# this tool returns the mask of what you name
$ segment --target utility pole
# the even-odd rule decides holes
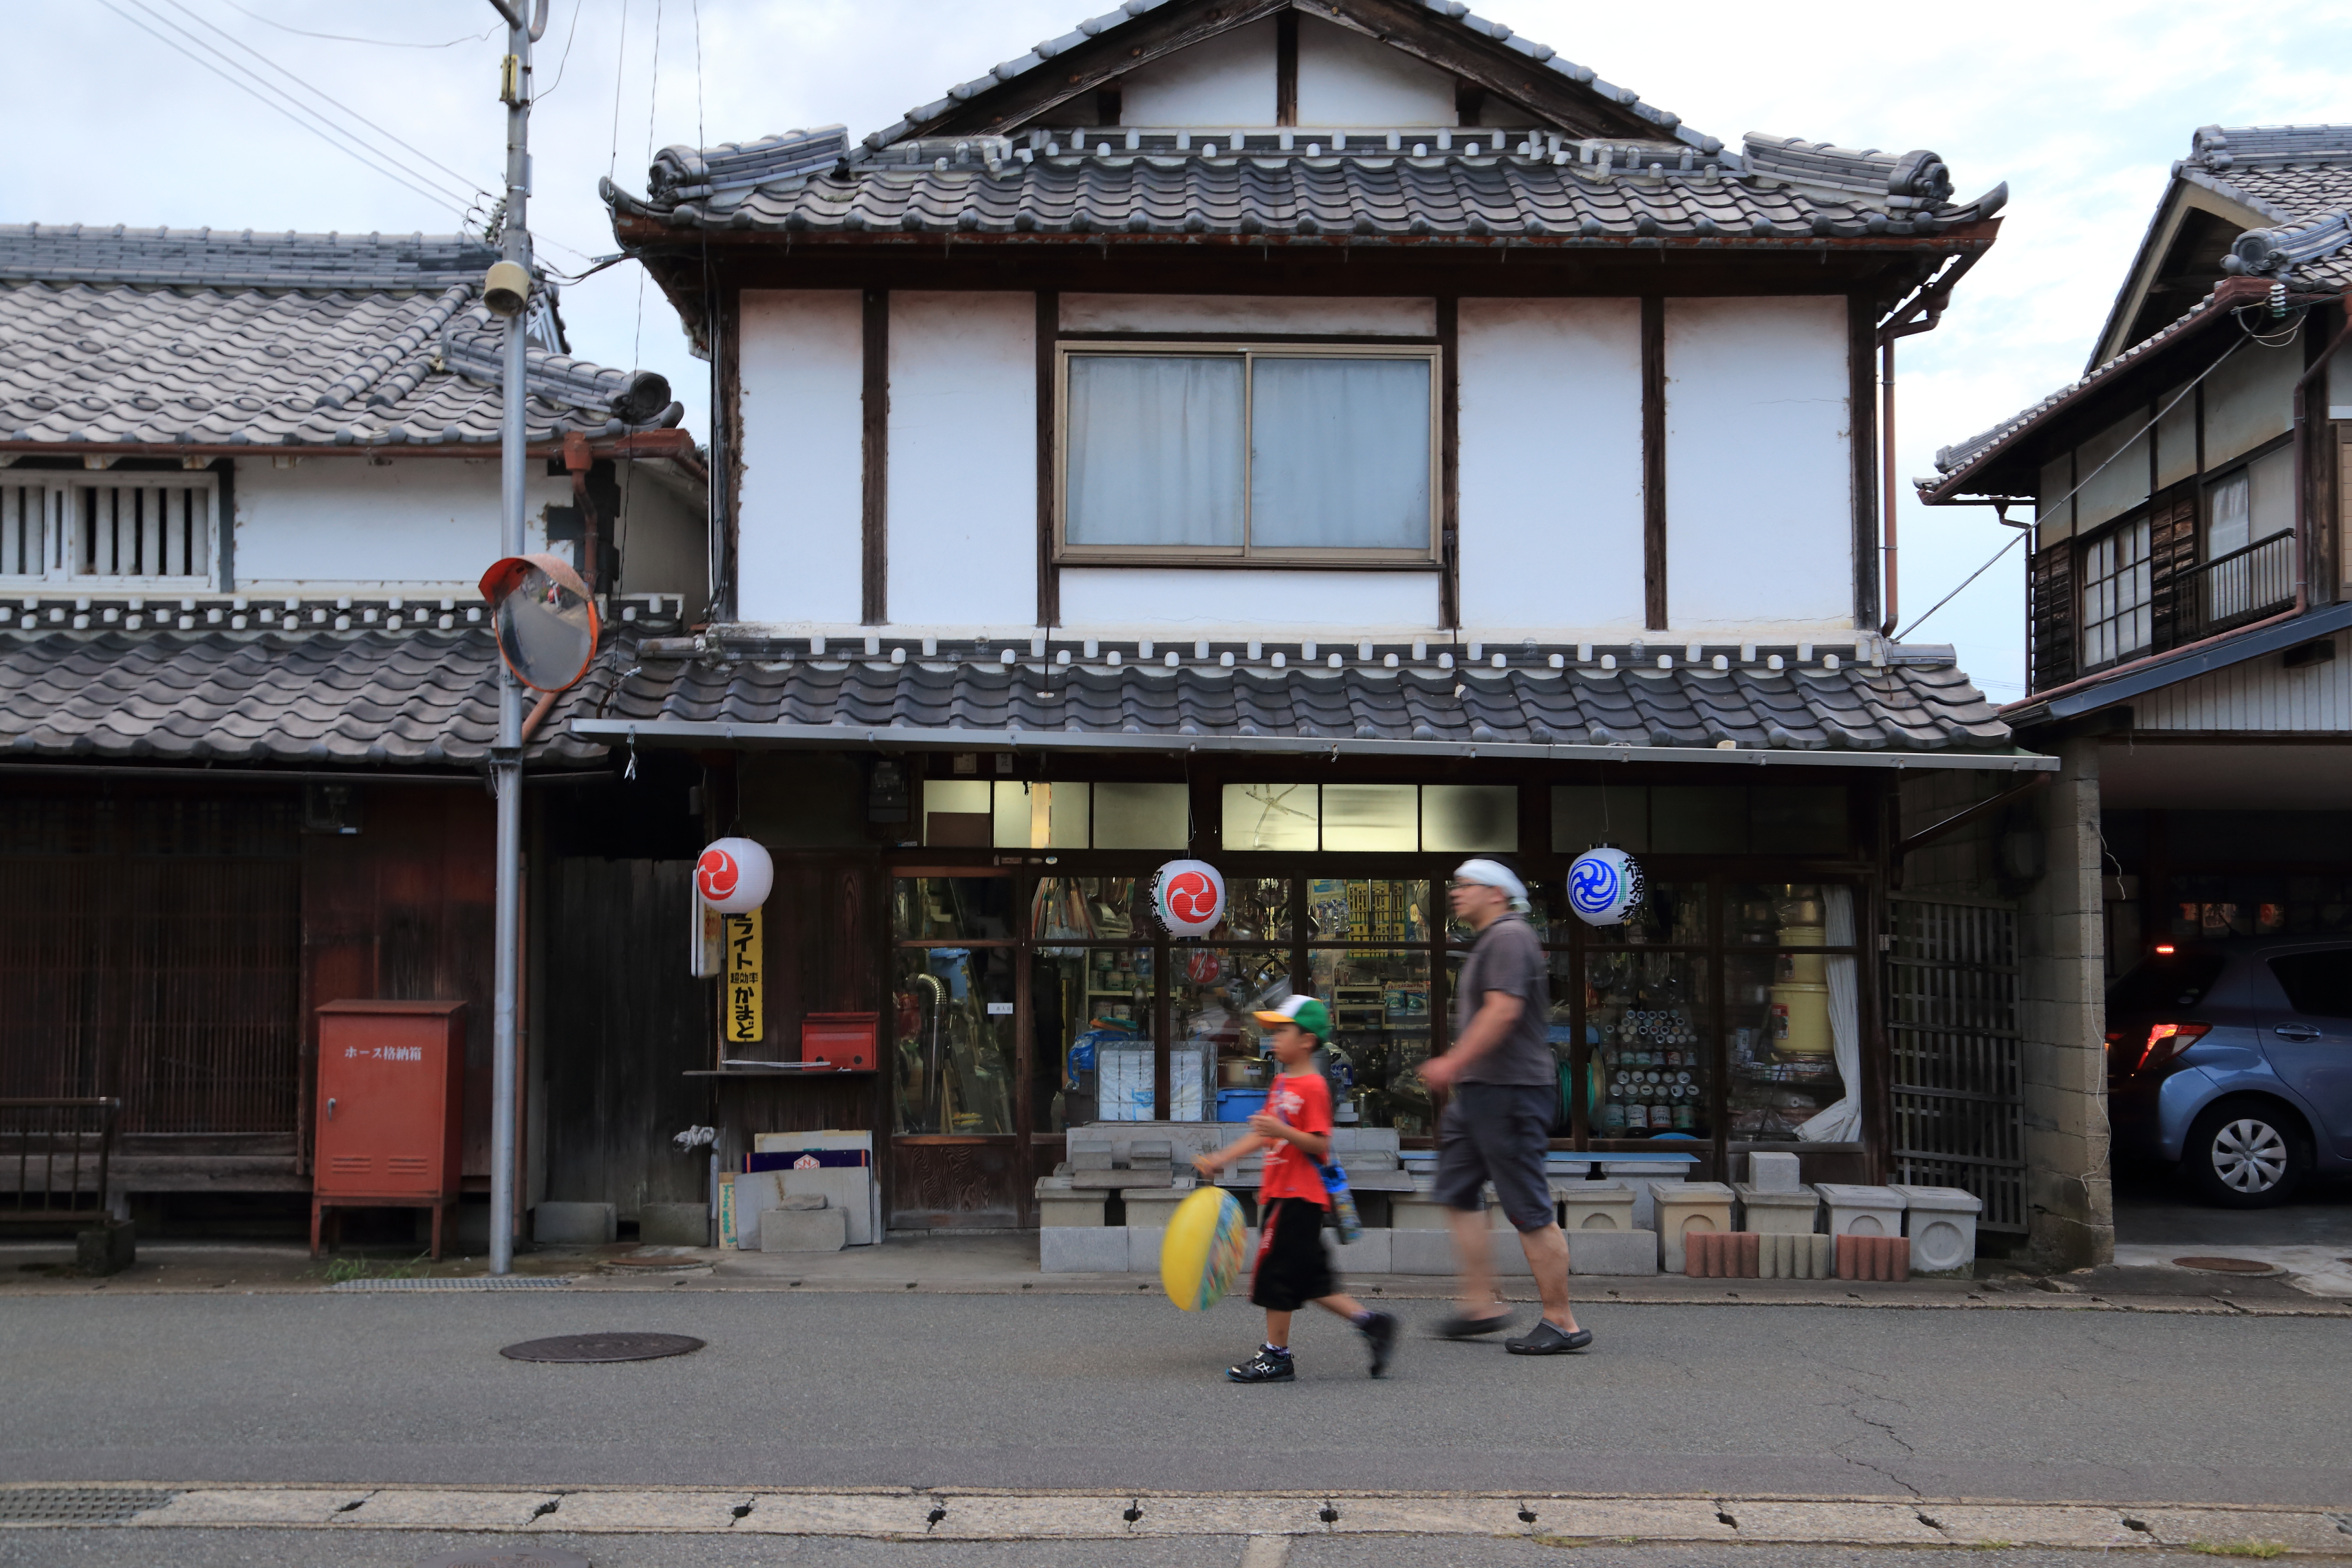
[[[525,412],[530,246],[527,219],[530,176],[528,134],[531,81],[530,49],[548,22],[548,0],[537,0],[535,15],[526,23],[523,0],[489,0],[509,26],[508,51],[501,64],[500,97],[508,106],[502,258],[486,279],[485,303],[505,317],[501,454],[501,556],[519,557],[525,550],[524,515],[527,447]],[[500,663],[499,733],[492,761],[496,785],[497,879],[494,1026],[492,1076],[489,1270],[492,1275],[510,1274],[514,1247],[519,1111],[519,942],[520,920],[521,687],[512,669]]]

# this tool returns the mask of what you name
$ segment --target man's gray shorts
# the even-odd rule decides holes
[[[1475,1213],[1484,1209],[1483,1184],[1492,1181],[1506,1215],[1519,1232],[1538,1231],[1556,1220],[1544,1168],[1544,1158],[1559,1092],[1555,1086],[1461,1084],[1457,1086],[1439,1122],[1437,1171],[1433,1196],[1451,1209]]]

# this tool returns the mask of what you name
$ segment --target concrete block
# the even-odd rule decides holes
[[[1128,1239],[1126,1272],[1158,1277],[1160,1271],[1160,1256],[1166,1233],[1164,1226],[1131,1225],[1123,1227]]]
[[[617,1217],[615,1205],[610,1203],[566,1202],[542,1202],[533,1209],[533,1239],[541,1244],[566,1245],[601,1245],[616,1240]]]
[[[1801,1183],[1800,1161],[1796,1154],[1783,1152],[1753,1152],[1749,1154],[1750,1184],[1758,1192],[1793,1193],[1799,1189]]]
[[[1568,1237],[1571,1274],[1601,1276],[1654,1276],[1659,1270],[1659,1240],[1655,1231],[1638,1229],[1627,1231],[1577,1231]]]
[[[1660,1190],[1676,1188],[1685,1184],[1682,1175],[1657,1176],[1652,1168],[1642,1168],[1639,1173],[1628,1173],[1622,1167],[1603,1166],[1612,1179],[1622,1181],[1635,1195],[1632,1217],[1634,1228],[1651,1230],[1658,1229],[1656,1215],[1656,1195]]]
[[[1386,1229],[1367,1228],[1354,1244],[1339,1245],[1336,1232],[1330,1238],[1334,1244],[1331,1250],[1334,1265],[1343,1278],[1358,1274],[1383,1274],[1393,1272],[1393,1232]]]
[[[1131,1169],[1141,1170],[1168,1168],[1173,1162],[1173,1145],[1171,1140],[1137,1140],[1129,1143],[1128,1150],[1128,1162]]]
[[[1843,1184],[1820,1184],[1818,1189],[1828,1209],[1828,1233],[1832,1235],[1901,1236],[1905,1199],[1891,1187]]]
[[[776,1207],[761,1211],[756,1215],[758,1249],[763,1252],[829,1252],[842,1250],[847,1243],[849,1214],[841,1208],[801,1209]]]
[[[1761,1278],[1818,1279],[1832,1277],[1833,1238],[1827,1235],[1766,1234],[1759,1237],[1759,1270]]]
[[[1446,1231],[1423,1228],[1400,1228],[1391,1231],[1391,1255],[1390,1272],[1407,1275],[1452,1276],[1456,1272],[1457,1263],[1452,1237]]]
[[[1037,1205],[1039,1222],[1041,1228],[1100,1227],[1107,1224],[1107,1194],[1096,1193],[1078,1194],[1066,1194],[1056,1197],[1041,1198]]]
[[[1191,1190],[1170,1187],[1126,1188],[1122,1193],[1126,1224],[1131,1228],[1165,1229],[1178,1205],[1192,1195]]]
[[[1487,1237],[1491,1268],[1499,1277],[1531,1278],[1533,1271],[1517,1231],[1507,1227],[1500,1230],[1489,1230]]]
[[[1450,1208],[1422,1193],[1404,1194],[1391,1194],[1391,1227],[1402,1230],[1444,1231],[1450,1227]]]
[[[877,1238],[872,1223],[871,1171],[861,1167],[825,1167],[770,1173],[780,1177],[782,1195],[812,1194],[824,1196],[830,1208],[844,1210],[847,1216],[847,1246],[871,1246]]]
[[[1905,1232],[1911,1241],[1910,1267],[1913,1272],[1950,1277],[1972,1275],[1976,1250],[1976,1229],[1983,1204],[1976,1195],[1958,1188],[1896,1184],[1893,1188],[1906,1201]]]
[[[1734,1222],[1741,1230],[1758,1233],[1811,1235],[1819,1228],[1820,1196],[1811,1186],[1801,1186],[1792,1191],[1763,1190],[1748,1184],[1735,1184],[1734,1191],[1738,1202]]]
[[[1663,1268],[1669,1273],[1685,1272],[1685,1238],[1692,1233],[1722,1234],[1731,1230],[1732,1189],[1724,1184],[1708,1182],[1664,1184],[1655,1195],[1656,1228],[1662,1243]]]
[[[1127,1226],[1097,1226],[1088,1227],[1059,1227],[1040,1229],[1040,1267],[1044,1273],[1125,1273],[1128,1269],[1129,1243]]]
[[[1572,1236],[1589,1231],[1630,1231],[1636,1228],[1633,1217],[1636,1195],[1624,1183],[1614,1181],[1562,1183],[1561,1226]]]
[[[108,1277],[135,1263],[135,1234],[133,1221],[111,1220],[96,1228],[77,1232],[77,1268],[83,1275]]]
[[[638,1218],[640,1244],[701,1247],[710,1246],[710,1213],[707,1202],[686,1203],[650,1203],[641,1205]]]
[[[1073,1172],[1109,1171],[1114,1166],[1114,1145],[1108,1141],[1083,1141],[1074,1138],[1067,1144],[1069,1166]]]

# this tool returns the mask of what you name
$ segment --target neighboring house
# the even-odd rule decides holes
[[[1412,1068],[1448,1037],[1443,879],[1466,851],[1511,852],[1535,879],[1554,963],[1563,1147],[1696,1152],[1701,1171],[1744,1177],[1747,1150],[1792,1148],[1820,1178],[1963,1180],[1989,1194],[1988,1234],[2023,1238],[2012,1035],[1955,1084],[1915,1015],[1895,1016],[1875,960],[1881,932],[1912,930],[1894,899],[1895,780],[1949,770],[2011,779],[2038,771],[1941,647],[1896,647],[1882,633],[1875,367],[1885,341],[1934,322],[1958,272],[1993,243],[2003,192],[1957,202],[1944,163],[1753,134],[1733,147],[1456,4],[1340,0],[1307,5],[1138,0],[972,80],[854,145],[838,128],[660,154],[643,197],[606,186],[619,241],[651,268],[715,367],[719,592],[703,637],[648,639],[605,715],[571,722],[577,739],[696,749],[714,769],[709,823],[776,850],[763,1017],[705,1055],[726,1155],[774,1127],[869,1128],[896,1226],[1033,1224],[1032,1184],[1097,1120],[1201,1120],[1248,1073],[1247,1004],[1293,984],[1332,999],[1342,1025],[1333,1060],[1348,1113],[1425,1141],[1432,1110]],[[1589,931],[1559,903],[1569,859],[1603,837],[1641,852],[1657,896],[1628,925]],[[1188,851],[1222,869],[1233,908],[1213,942],[1172,945],[1139,910],[1152,868]],[[812,1013],[877,1015],[880,1074],[793,1076]]]
[[[2105,862],[2104,889],[2076,888],[2082,910],[2103,910],[2107,973],[2122,973],[2159,942],[2194,935],[2309,933],[2352,929],[2352,678],[2343,656],[2352,620],[2352,551],[2347,551],[2352,362],[2343,352],[2344,288],[2352,279],[2352,127],[2202,128],[2173,174],[2079,381],[1980,436],[1938,452],[1937,476],[1916,483],[1927,505],[2003,503],[2002,521],[2028,531],[2029,694],[2002,713],[2029,743],[2064,758],[2066,784],[2085,788],[2091,806],[2073,826]],[[2098,1034],[2100,994],[2092,986],[2066,1002]],[[2104,1143],[2104,1105],[2081,1118],[2082,1131]]]
[[[341,997],[456,998],[471,1002],[469,1171],[486,1170],[493,819],[483,771],[496,731],[497,661],[475,583],[500,552],[499,328],[478,304],[480,277],[498,251],[470,237],[241,234],[38,226],[0,227],[0,1096],[119,1095],[128,1140],[117,1180],[152,1222],[194,1215],[194,1194],[304,1190],[311,1007]],[[566,554],[591,576],[622,641],[692,624],[706,601],[705,468],[661,377],[606,369],[569,356],[549,288],[530,318],[529,547]],[[658,794],[682,825],[686,784],[615,784],[604,747],[547,727],[528,749],[533,775],[568,784],[530,795],[540,899],[584,837],[625,856],[631,833],[567,828],[572,816],[639,813]],[[602,669],[557,714],[593,710],[608,679]],[[575,901],[542,907],[553,929],[582,917]]]

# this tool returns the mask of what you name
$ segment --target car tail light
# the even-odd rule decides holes
[[[2208,1025],[2163,1023],[2152,1026],[2133,1071],[2144,1072],[2165,1064],[2194,1044],[2210,1030]]]

